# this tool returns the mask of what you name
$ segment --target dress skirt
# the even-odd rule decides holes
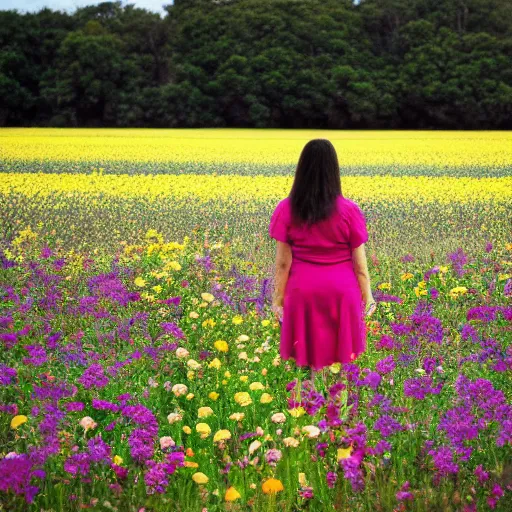
[[[307,366],[316,370],[337,362],[342,363],[351,362],[366,349],[366,324],[364,318],[364,305],[360,288],[351,260],[340,263],[322,264],[293,260],[284,294],[283,307],[283,319],[281,328],[280,353],[282,360],[293,359],[298,366]]]

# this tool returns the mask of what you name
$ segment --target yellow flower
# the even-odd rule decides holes
[[[212,302],[214,300],[214,296],[212,294],[208,293],[201,293],[201,297],[204,301],[208,302]]]
[[[237,403],[242,406],[247,406],[251,404],[252,400],[250,396],[247,392],[239,392],[235,393],[234,398]]]
[[[341,368],[341,363],[333,363],[333,364],[329,366],[330,373],[337,374],[340,372]]]
[[[449,267],[447,266],[439,266],[439,269],[441,273],[446,273],[448,271]]]
[[[187,434],[191,434],[192,431],[190,427],[188,426],[183,426],[182,431],[183,429],[183,432]]]
[[[198,313],[194,311],[193,311],[189,313],[189,317],[195,319],[197,319],[199,317],[199,313]]]
[[[114,464],[118,465],[119,466],[123,463],[123,459],[120,456],[116,455],[115,455],[112,460]]]
[[[401,276],[402,281],[405,281],[413,278],[415,276],[411,273],[403,273]]]
[[[243,382],[248,382],[246,381],[250,378],[246,375],[241,375],[243,376],[240,376],[239,380]]]
[[[221,362],[218,358],[214,358],[209,364],[208,367],[211,368],[219,369],[221,366]]]
[[[141,277],[140,276],[136,278],[135,277],[134,284],[139,287],[143,287],[147,285],[146,284],[145,280]]]
[[[462,295],[466,293],[468,288],[461,286],[453,288],[452,288],[449,293],[450,296],[455,299],[459,297],[459,295]]]
[[[207,319],[203,321],[202,324],[203,327],[213,327],[217,324],[216,323],[213,319]]]
[[[289,414],[293,417],[298,418],[305,414],[305,409],[302,407],[295,407],[297,408],[290,409],[288,410]]]
[[[161,285],[155,285],[157,286],[153,286],[152,289],[153,290],[157,293],[160,293],[162,290],[163,289]]]
[[[229,416],[229,419],[237,421],[240,421],[244,419],[245,415],[244,413],[234,413]]]
[[[190,393],[186,395],[186,399],[188,400],[192,400],[193,399],[195,395],[192,393]]]
[[[219,395],[219,393],[213,391],[209,393],[208,397],[212,400],[216,401],[218,399]]]
[[[249,385],[249,389],[253,391],[257,390],[261,390],[265,389],[265,386],[260,382],[254,382]]]
[[[28,420],[27,416],[23,415],[17,415],[12,418],[11,423],[10,425],[12,429],[16,429],[23,424],[28,421]]]
[[[280,480],[272,478],[271,478],[267,480],[262,484],[262,489],[265,494],[274,493],[276,493],[284,490],[283,484]]]
[[[269,325],[270,324],[270,320],[266,319],[264,320],[262,320],[261,325],[265,327]]]
[[[349,458],[351,455],[353,449],[352,446],[347,447],[349,448],[338,448],[337,453],[337,459],[338,461],[344,459]]]
[[[196,468],[200,465],[196,462],[190,461],[184,461],[184,467],[187,467]]]
[[[237,315],[233,317],[232,322],[233,324],[238,325],[242,323],[243,321],[243,317],[239,315]]]
[[[227,342],[223,340],[216,340],[214,344],[215,349],[216,349],[221,352],[228,352],[229,348]]]
[[[181,266],[178,262],[174,261],[170,261],[170,262],[166,264],[166,268],[169,268],[173,270],[177,271],[181,270],[182,267]]]
[[[226,501],[230,502],[240,498],[241,496],[239,492],[233,487],[232,486],[227,489],[224,497],[225,501]]]
[[[265,404],[272,402],[273,398],[270,394],[266,393],[261,394],[260,403]]]
[[[223,429],[221,429],[215,433],[213,440],[213,442],[217,442],[229,439],[231,438],[231,434],[229,430]]]
[[[209,479],[208,478],[204,473],[198,472],[193,475],[192,476],[193,481],[198,484],[204,484],[208,483]]]
[[[207,407],[200,407],[198,410],[198,417],[201,418],[205,418],[210,416],[214,414],[214,412],[210,407],[206,406]]]
[[[512,274],[498,274],[498,281],[502,281],[508,279],[512,277]]]
[[[188,380],[192,380],[194,378],[195,372],[193,370],[189,370],[187,373],[187,378]]]
[[[210,435],[211,431],[211,430],[210,426],[206,423],[198,423],[196,426],[196,430],[200,435],[201,438],[204,439]]]
[[[306,487],[308,485],[307,483],[306,476],[304,472],[300,472],[298,476],[299,485],[302,487]]]
[[[385,282],[378,285],[378,289],[383,290],[387,290],[391,289],[391,283],[389,282]]]

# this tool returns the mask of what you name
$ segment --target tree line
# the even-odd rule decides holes
[[[72,13],[46,8],[34,13],[21,13],[16,10],[0,11],[0,126],[107,127],[245,127],[355,129],[512,129],[512,10],[510,0],[361,0],[357,4],[349,0],[178,0],[167,6],[163,15],[117,1],[79,8]]]

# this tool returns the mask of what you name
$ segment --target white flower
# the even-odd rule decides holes
[[[286,416],[282,413],[276,413],[271,417],[271,421],[275,423],[284,423],[286,420]]]
[[[316,438],[318,437],[320,433],[320,429],[318,427],[311,425],[307,425],[302,428],[302,432],[306,433],[309,438]]]

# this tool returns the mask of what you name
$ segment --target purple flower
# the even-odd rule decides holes
[[[483,470],[483,468],[482,463],[475,468],[474,473],[478,480],[479,484],[483,485],[482,484],[489,479],[489,473]]]
[[[109,463],[111,456],[111,448],[108,444],[104,442],[100,436],[96,436],[88,441],[88,448],[90,455],[91,461],[96,462],[102,462]]]
[[[15,368],[11,368],[7,366],[4,364],[0,364],[0,385],[5,386],[10,385],[16,383],[14,382],[17,377],[17,371]]]
[[[391,417],[387,415],[383,415],[375,422],[373,428],[376,430],[380,431],[383,437],[388,437],[393,434],[397,432],[405,429],[406,428],[397,421]]]
[[[64,408],[69,412],[73,412],[82,411],[84,408],[84,403],[82,402],[67,402],[69,403],[64,404]]]
[[[396,493],[396,498],[399,502],[402,501],[407,501],[405,500],[413,501],[414,497],[414,496],[409,490],[410,485],[409,481],[406,481],[401,487],[399,492]]]
[[[428,454],[432,456],[436,473],[434,477],[434,483],[437,485],[442,477],[450,474],[451,473],[458,473],[459,467],[453,460],[453,452],[448,446],[442,446],[437,449],[435,449],[428,451]]]
[[[27,503],[32,503],[35,496],[39,492],[39,487],[34,486],[31,482],[33,478],[37,478],[41,479],[45,477],[45,472],[38,469],[34,469],[34,463],[27,454],[16,454],[6,456],[0,460],[0,491],[7,493],[11,491],[17,495],[24,496]]]
[[[92,387],[96,387],[101,388],[106,386],[109,382],[109,378],[104,374],[104,370],[102,366],[98,363],[94,363],[87,368],[84,372],[81,377],[76,380],[83,385],[86,390]]]
[[[390,355],[385,358],[381,360],[376,363],[376,370],[382,375],[390,373],[395,369],[396,365],[394,361],[394,355]]]
[[[335,485],[337,478],[337,474],[333,472],[328,472],[326,476],[327,484],[329,488],[333,488]]]
[[[169,333],[173,336],[178,339],[181,339],[185,337],[183,332],[175,323],[171,322],[161,322],[160,326],[165,332]]]
[[[76,476],[80,474],[84,476],[88,476],[90,469],[90,463],[91,459],[89,453],[75,453],[70,456],[64,463],[64,470],[74,476]]]
[[[152,433],[144,429],[134,429],[130,435],[128,441],[131,457],[136,461],[140,463],[152,458],[154,453],[154,437]]]

